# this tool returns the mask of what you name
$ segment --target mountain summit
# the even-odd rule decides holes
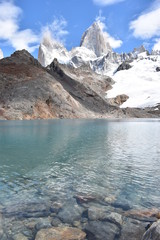
[[[104,32],[103,31],[102,24],[100,21],[96,21],[85,31],[82,37],[80,45],[81,46],[88,48],[88,49],[93,51],[96,55],[98,57],[102,56],[103,55],[108,54],[108,52],[112,51],[112,49],[110,45]]]

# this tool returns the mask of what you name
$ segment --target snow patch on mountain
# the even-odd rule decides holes
[[[126,102],[121,105],[122,108],[131,107],[135,107],[142,108],[155,106],[160,103],[160,96],[159,92],[160,86],[160,72],[156,72],[156,68],[160,66],[160,56],[150,55],[151,56],[146,56],[142,53],[138,55],[138,59],[134,60],[131,64],[133,66],[129,70],[125,70],[121,71],[115,73],[112,77],[115,82],[112,89],[111,90],[107,92],[107,98],[113,98],[117,96],[122,94],[126,94],[129,98]]]

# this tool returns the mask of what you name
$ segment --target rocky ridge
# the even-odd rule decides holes
[[[105,97],[106,91],[112,88],[114,81],[109,77],[99,75],[91,70],[90,66],[83,67],[76,69],[71,66],[59,64],[57,60],[55,60],[46,68],[42,67],[40,63],[25,50],[15,52],[10,57],[0,60],[0,119],[32,119],[67,118],[115,118],[138,117],[157,117],[160,111],[155,111],[150,108],[146,110],[132,109],[121,109],[116,105],[109,101]]]

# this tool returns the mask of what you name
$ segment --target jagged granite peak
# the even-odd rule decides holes
[[[2,50],[0,48],[0,59],[2,59],[4,57],[3,54]]]
[[[99,21],[97,21],[93,23],[84,33],[81,40],[80,46],[88,48],[88,49],[93,51],[96,55],[98,57],[102,56],[106,54],[110,51],[112,51],[112,49],[108,41],[107,40],[107,36],[106,38],[104,31],[103,33],[102,23]]]
[[[52,38],[50,34],[48,33],[46,33],[43,38],[39,48],[38,56],[38,60],[42,65],[43,66],[47,66],[52,62],[54,58],[57,58],[60,63],[64,63],[66,64],[69,60],[69,54],[67,50],[63,45],[63,44]]]
[[[139,54],[145,52],[146,52],[146,50],[144,46],[142,44],[140,47],[134,48],[133,53],[135,53]]]

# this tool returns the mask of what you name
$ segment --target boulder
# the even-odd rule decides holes
[[[160,72],[160,67],[157,67],[156,70],[158,72]]]
[[[129,98],[127,95],[123,94],[119,95],[118,95],[114,98],[109,98],[108,101],[111,105],[118,106],[122,105],[122,104],[128,100]]]
[[[116,225],[112,223],[105,221],[90,221],[85,227],[85,231],[87,234],[87,239],[90,240],[112,240],[117,239],[118,236],[119,238],[120,232],[120,228]]]
[[[152,224],[150,228],[146,231],[142,238],[142,240],[159,240],[160,238],[160,220],[158,220],[158,221]]]
[[[64,227],[58,227],[56,228],[44,229],[39,231],[36,236],[35,240],[84,240],[86,236],[86,234],[81,230],[76,228]]]
[[[145,227],[147,226],[147,223],[145,223],[135,220],[129,218],[128,217],[124,223],[123,223],[121,231],[121,235],[119,239],[120,240],[140,240],[142,237],[145,231]]]
[[[122,64],[121,63],[117,70],[117,72],[123,70],[128,70],[133,67],[129,64],[129,63],[124,61]]]
[[[79,221],[81,218],[83,211],[84,213],[84,208],[83,208],[77,204],[76,200],[74,198],[73,200],[67,201],[67,202],[63,207],[58,213],[57,217],[64,223],[72,224],[75,221]]]

